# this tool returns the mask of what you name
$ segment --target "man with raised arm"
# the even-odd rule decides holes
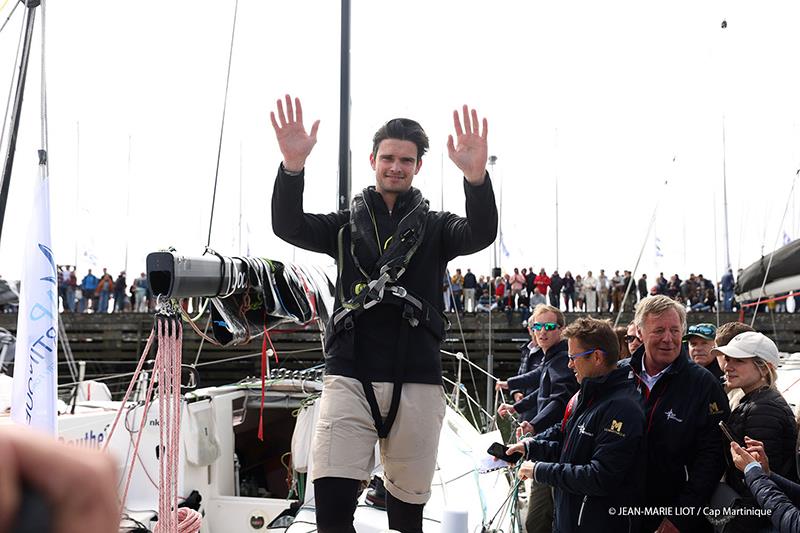
[[[284,160],[279,168],[272,199],[272,220],[274,233],[291,244],[335,257],[338,268],[335,307],[326,328],[326,374],[312,453],[317,526],[320,533],[353,531],[353,519],[360,483],[372,475],[375,441],[380,443],[387,497],[388,528],[404,532],[422,532],[422,509],[429,498],[445,406],[442,391],[440,345],[447,323],[442,314],[441,284],[448,261],[460,255],[474,253],[494,242],[498,217],[491,182],[487,171],[487,120],[479,121],[477,112],[464,106],[461,114],[453,112],[455,135],[448,138],[448,155],[463,174],[467,217],[431,210],[419,190],[412,187],[413,177],[419,172],[428,143],[427,135],[416,121],[400,118],[387,121],[375,134],[369,160],[377,182],[354,197],[350,209],[328,214],[310,214],[303,212],[304,166],[316,142],[319,120],[306,133],[300,100],[286,96],[270,116]]]

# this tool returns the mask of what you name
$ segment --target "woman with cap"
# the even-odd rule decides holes
[[[739,444],[744,444],[745,437],[762,442],[773,471],[788,479],[796,480],[795,465],[795,445],[797,438],[797,425],[791,409],[776,387],[777,369],[780,361],[776,344],[763,334],[756,332],[744,332],[736,336],[726,345],[712,350],[712,355],[723,355],[725,359],[725,377],[729,387],[742,389],[744,395],[738,405],[731,413],[728,424],[732,434]],[[731,464],[726,472],[726,482],[744,498],[749,499],[751,504],[756,505],[740,471]],[[743,531],[754,531],[754,525],[761,526],[761,522],[750,522],[754,517],[739,516],[731,522],[731,531],[741,530],[735,526],[741,526]],[[761,519],[768,525],[770,521]]]

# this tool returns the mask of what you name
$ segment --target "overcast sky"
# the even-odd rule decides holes
[[[389,118],[403,115],[420,121],[431,137],[431,149],[415,182],[434,207],[464,213],[461,177],[446,155],[445,142],[452,129],[452,110],[467,102],[489,119],[489,151],[498,157],[493,177],[508,256],[501,256],[503,269],[519,266],[573,271],[632,269],[642,248],[641,272],[715,273],[724,269],[723,166],[723,116],[725,125],[730,259],[734,269],[746,266],[783,239],[800,235],[798,211],[790,187],[800,163],[800,38],[797,2],[534,2],[420,1],[352,1],[352,150],[354,191],[374,182],[368,162],[372,133]],[[176,2],[88,2],[47,2],[47,71],[54,250],[59,263],[77,263],[81,274],[89,267],[122,270],[139,273],[147,253],[172,245],[185,255],[201,255],[207,238],[234,6],[233,2]],[[267,114],[286,91],[302,98],[308,123],[321,118],[317,145],[307,164],[305,209],[320,213],[335,210],[338,169],[339,3],[331,0],[279,2],[240,0],[211,246],[223,254],[251,253],[286,261],[329,262],[326,258],[292,249],[271,233],[269,198],[280,155]],[[0,276],[17,279],[21,270],[20,247],[29,215],[39,136],[40,38],[39,16],[7,216],[0,246]],[[20,8],[0,35],[0,88],[9,86],[23,14]],[[453,263],[481,273],[492,267],[490,250]],[[658,213],[653,235],[644,239],[657,203]],[[556,234],[556,181],[558,185],[558,257]],[[0,13],[4,20],[12,6],[7,4]],[[789,201],[786,224],[779,224]]]

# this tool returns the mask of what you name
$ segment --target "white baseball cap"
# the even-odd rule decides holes
[[[711,351],[713,355],[724,355],[729,357],[738,359],[753,358],[759,358],[777,368],[780,362],[777,346],[771,339],[761,333],[749,331],[737,335],[725,346],[715,348]]]

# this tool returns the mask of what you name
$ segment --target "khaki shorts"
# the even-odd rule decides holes
[[[437,458],[438,445],[445,409],[443,390],[440,385],[409,383],[403,384],[400,403],[396,418],[387,439],[379,439],[361,383],[356,379],[340,376],[325,376],[319,418],[314,434],[312,480],[325,477],[337,477],[361,480],[369,480],[375,465],[375,443],[379,440],[386,489],[395,497],[410,504],[423,504],[428,501]],[[393,383],[373,383],[376,399],[384,418],[388,412],[393,389]]]

